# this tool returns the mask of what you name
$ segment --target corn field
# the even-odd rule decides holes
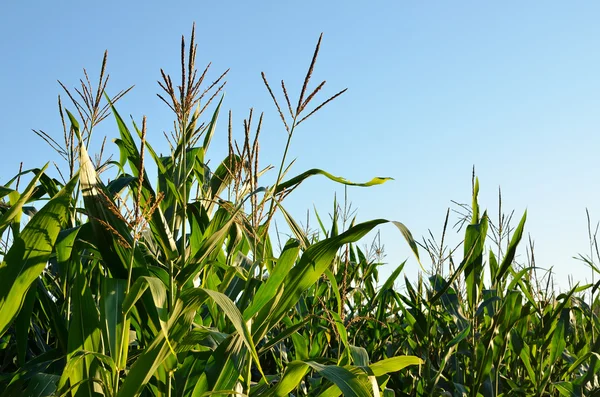
[[[514,257],[523,244],[526,213],[514,229],[504,217],[494,224],[478,203],[479,181],[474,177],[471,205],[464,207],[464,237],[460,247],[449,251],[442,240],[417,241],[403,223],[380,219],[359,223],[336,202],[330,220],[317,214],[319,232],[309,232],[285,208],[285,199],[309,177],[324,177],[336,184],[368,187],[388,182],[384,177],[358,184],[316,168],[292,176],[288,152],[292,138],[303,122],[346,91],[323,96],[325,81],[309,89],[320,46],[320,37],[298,98],[290,98],[285,83],[271,86],[265,74],[261,75],[288,139],[279,165],[261,166],[259,141],[263,117],[250,111],[240,132],[234,131],[231,111],[228,116],[228,155],[214,167],[208,164],[208,151],[222,113],[226,71],[208,84],[209,68],[197,70],[194,31],[188,44],[181,42],[181,82],[175,86],[170,75],[161,70],[160,98],[175,115],[171,133],[165,135],[171,153],[159,156],[147,138],[146,118],[128,122],[121,117],[115,105],[129,90],[107,96],[106,53],[97,86],[92,84],[86,72],[78,88],[63,87],[69,105],[59,100],[59,113],[64,129],[62,135],[36,131],[63,159],[52,178],[50,165],[23,171],[0,185],[0,396],[289,396],[600,396],[599,283],[575,286],[560,295],[553,292],[550,276],[540,277],[532,255],[527,265],[517,264]],[[404,262],[380,283],[381,251],[360,249],[360,240],[383,223],[393,223],[424,272],[417,280],[404,279],[404,290],[398,289]],[[94,129],[101,123],[113,123],[119,136],[114,140],[119,159],[103,160],[103,150],[93,159],[88,152]],[[598,274],[598,249],[591,233],[592,255],[581,258]],[[284,220],[290,237],[277,245],[276,219]],[[262,183],[266,173],[276,175],[271,186]]]

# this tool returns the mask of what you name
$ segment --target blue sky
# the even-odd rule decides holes
[[[374,176],[392,176],[396,181],[371,189],[349,188],[349,195],[361,219],[385,218],[404,222],[418,237],[430,230],[439,237],[447,207],[470,200],[471,170],[474,164],[481,183],[481,205],[497,218],[497,190],[502,187],[504,209],[515,210],[515,226],[523,211],[528,210],[526,233],[534,239],[537,266],[553,269],[561,286],[566,287],[570,273],[577,282],[590,278],[590,270],[571,257],[588,251],[585,208],[589,208],[593,221],[600,220],[599,188],[600,68],[600,4],[595,2],[482,2],[468,1],[410,2],[305,1],[301,2],[156,2],[152,1],[40,2],[4,2],[0,9],[0,113],[2,117],[0,184],[16,173],[21,160],[28,169],[59,158],[30,130],[34,127],[57,135],[61,133],[55,98],[61,92],[57,78],[72,87],[82,75],[83,66],[96,77],[105,48],[109,51],[110,94],[133,84],[136,88],[118,104],[121,113],[138,119],[147,114],[150,140],[158,150],[167,151],[161,132],[171,128],[171,114],[156,96],[160,67],[177,76],[180,36],[188,35],[193,21],[197,22],[198,64],[213,62],[211,79],[230,66],[224,107],[233,111],[238,133],[249,108],[266,112],[261,147],[263,165],[279,162],[285,136],[259,74],[263,70],[272,83],[285,79],[293,97],[297,96],[318,36],[325,33],[313,82],[326,79],[325,96],[348,86],[348,92],[302,126],[293,140],[291,156],[297,158],[292,174],[316,167],[355,181],[367,180]],[[324,214],[331,210],[334,193],[343,194],[343,189],[321,178],[305,183],[288,202],[288,209],[299,218],[314,205]],[[381,229],[389,263],[384,275],[408,257],[407,275],[413,279],[418,268],[400,234],[391,225]],[[226,155],[224,119],[211,155],[217,161]],[[110,138],[117,136],[114,124],[106,122],[102,130]]]

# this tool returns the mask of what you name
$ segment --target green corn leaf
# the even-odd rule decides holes
[[[214,172],[210,180],[210,201],[206,205],[207,211],[210,213],[214,205],[214,201],[218,198],[226,187],[233,181],[234,175],[231,171],[237,169],[237,165],[241,163],[241,158],[236,155],[232,155],[225,158],[219,165]]]
[[[14,192],[16,191],[12,189],[2,185],[0,185],[0,198],[2,198]]]
[[[419,256],[417,244],[408,228],[402,223],[396,221],[392,221],[392,222],[401,232],[404,237],[408,243],[420,266],[422,268],[421,269],[425,270],[422,264],[421,263]]]
[[[283,376],[268,396],[279,397],[287,397],[291,392],[297,388],[309,369],[308,365],[305,364],[304,361],[296,360],[287,365]]]
[[[306,346],[306,340],[301,336],[297,332],[305,326],[311,319],[306,319],[296,324],[291,325],[291,321],[289,324],[285,322],[291,320],[287,319],[284,319],[286,326],[285,330],[277,335],[276,337],[272,338],[262,346],[258,352],[260,356],[261,355],[268,350],[278,343],[282,341],[287,338],[292,337],[298,336],[304,343]],[[308,357],[308,350],[306,350],[305,356]]]
[[[295,351],[295,356],[296,360],[307,360],[311,357],[309,356],[308,343],[308,339],[304,335],[297,333],[293,333],[291,336],[293,344]]]
[[[564,308],[562,310],[550,344],[550,352],[549,361],[551,366],[560,358],[566,347],[567,343],[565,337],[566,327],[570,320],[570,308]]]
[[[451,348],[459,343],[463,340],[470,334],[471,330],[471,326],[469,323],[469,325],[455,336],[451,341],[447,343],[446,348]]]
[[[423,360],[415,356],[398,356],[379,361],[369,366],[375,376],[380,376],[382,375],[399,371],[409,366],[414,365],[420,365],[424,364]]]
[[[370,389],[366,387],[366,383],[361,381],[358,376],[353,373],[346,368],[332,365],[325,365],[312,361],[301,361],[297,360],[289,363],[282,378],[268,396],[281,397],[287,396],[298,387],[301,381],[309,369],[312,369],[320,375],[334,384],[344,396],[366,397],[371,395]],[[340,395],[335,393],[329,395]]]
[[[76,257],[72,259],[72,255],[76,239],[83,227],[77,227],[68,229],[64,229],[60,232],[55,246],[56,258],[59,268],[59,272],[61,283],[61,289],[64,296],[68,296],[68,286],[70,281],[74,279],[76,266],[74,264]]]
[[[333,292],[336,299],[338,311],[337,312],[338,315],[341,316],[344,309],[339,287],[335,276],[331,270],[327,269],[326,268],[325,273],[331,284],[331,289]]]
[[[205,138],[204,136],[203,147],[205,152],[208,148],[212,138],[216,129],[217,122],[221,106],[224,98],[224,93],[220,99],[214,111],[210,121],[206,128],[204,132]]]
[[[328,232],[323,223],[316,208],[317,207],[313,205],[315,215],[320,227],[321,232],[322,232],[325,237],[325,238],[329,237]]]
[[[225,240],[236,217],[231,216],[217,231],[211,234],[205,239],[201,243],[196,249],[196,253],[188,262],[184,268],[180,270],[176,277],[179,285],[185,285],[193,279],[207,263],[207,259],[218,249],[222,247]]]
[[[490,276],[491,280],[495,280],[499,269],[499,265],[496,257],[492,250],[489,250],[489,258]]]
[[[86,278],[82,272],[81,265],[76,277],[74,284],[71,289],[71,299],[73,306],[71,320],[69,324],[67,361],[77,361],[68,372],[68,376],[70,384],[73,388],[73,394],[77,395],[80,386],[86,390],[85,395],[92,395],[95,390],[97,391],[97,386],[87,381],[96,376],[95,366],[93,365],[94,357],[86,354],[82,360],[74,360],[75,355],[85,352],[100,353],[101,335],[99,319],[99,314]]]
[[[60,376],[54,374],[42,373],[38,373],[33,376],[29,382],[28,386],[24,393],[25,396],[45,397],[54,396],[57,388],[57,384],[60,379]]]
[[[71,195],[78,179],[77,175],[31,219],[13,243],[0,266],[0,322],[0,337],[4,334],[24,303],[27,292],[32,284],[39,276],[45,267],[50,256],[59,232],[66,223],[69,215],[69,209],[71,202]]]
[[[468,258],[464,267],[464,275],[466,284],[467,296],[469,307],[473,310],[479,298],[479,290],[481,282],[483,270],[483,259],[484,245],[487,234],[488,224],[488,220],[487,213],[484,213],[479,223],[468,225],[465,232],[464,251],[465,258]]]
[[[150,183],[146,170],[140,170],[141,159],[141,155],[135,144],[133,137],[123,120],[107,96],[106,96],[117,124],[121,138],[119,146],[122,157],[127,160],[133,172],[133,176],[137,177],[139,173],[143,173],[143,187],[137,187],[142,189],[141,197],[142,201],[141,205],[148,207],[152,206],[157,197]],[[157,208],[151,215],[149,222],[150,229],[169,260],[174,260],[177,256],[177,248],[170,229],[160,208]]]
[[[559,392],[561,396],[568,397],[580,397],[581,393],[576,386],[575,386],[570,382],[563,381],[561,382],[557,382],[552,385],[559,391]]]
[[[200,378],[202,375],[206,376],[203,370],[205,366],[205,361],[201,359],[198,354],[189,354],[183,360],[175,374],[175,381],[178,386],[175,395],[177,397],[198,396],[200,393],[194,391],[200,382]]]
[[[75,116],[68,110],[66,110],[66,112],[73,128],[77,140],[81,142],[83,147],[82,137],[80,131],[79,124]]]
[[[294,188],[300,184],[306,179],[311,176],[318,175],[322,175],[333,181],[350,186],[356,186],[365,187],[377,185],[385,183],[386,181],[393,180],[393,178],[385,177],[377,177],[365,183],[357,183],[349,181],[341,177],[337,177],[327,172],[320,169],[311,169],[287,181],[283,182],[276,187],[274,194],[277,194],[287,189]]]
[[[455,271],[445,283],[443,287],[441,287],[435,295],[429,299],[429,304],[433,304],[439,299],[443,296],[450,287],[462,273],[467,265],[472,259],[476,254],[476,250],[479,246],[478,241],[474,241],[469,251],[465,256],[463,260]]]
[[[25,365],[26,354],[29,338],[29,331],[31,322],[31,318],[34,306],[37,296],[37,289],[33,287],[27,291],[22,308],[15,320],[15,327],[17,343],[17,355],[18,361],[21,366]]]
[[[244,347],[243,335],[236,334],[223,341],[211,357],[215,360],[210,360],[203,372],[207,374],[208,389],[215,393],[224,390],[230,390],[234,388],[240,377],[241,372],[246,364],[247,351]]]
[[[253,328],[256,336],[262,335],[282,318],[289,309],[298,302],[302,293],[314,284],[329,266],[334,258],[339,248],[345,244],[357,241],[378,225],[388,221],[380,219],[355,225],[338,236],[326,239],[314,244],[306,250],[300,259],[298,264],[292,268],[282,283],[283,294],[276,307],[265,307],[258,314]]]
[[[509,267],[511,266],[515,256],[517,247],[521,240],[523,233],[527,215],[527,211],[526,210],[519,224],[513,233],[513,235],[507,251],[502,261],[495,279],[495,283],[499,283],[507,272]]]
[[[351,345],[349,346],[352,358],[353,364],[357,366],[364,367],[368,367],[370,362],[368,353],[367,352],[364,348]]]
[[[177,299],[174,306],[171,310],[169,320],[167,325],[168,331],[168,338],[172,344],[167,343],[164,332],[159,332],[151,343],[137,358],[131,367],[116,397],[131,397],[138,396],[144,387],[156,373],[159,368],[171,354],[172,349],[177,349],[177,342],[183,338],[189,331],[194,316],[182,314],[183,308],[183,302],[179,299]],[[129,302],[124,302],[124,311],[126,306],[130,306]]]
[[[278,207],[291,230],[294,235],[302,245],[301,249],[305,250],[310,244],[308,237],[302,228],[285,209],[278,201],[276,206]]]
[[[272,273],[264,284],[262,284],[254,297],[251,304],[244,312],[244,320],[247,321],[262,309],[269,301],[275,297],[279,289],[285,278],[294,265],[300,251],[300,243],[296,240],[289,240],[286,244]]]
[[[256,349],[249,329],[242,315],[236,306],[226,295],[219,292],[203,288],[196,288],[191,290],[187,290],[182,294],[182,298],[186,303],[186,309],[190,309],[197,308],[208,298],[218,305],[225,315],[231,322],[235,329],[241,337],[256,364],[259,371],[263,377],[265,376],[262,370]]]
[[[48,162],[35,176],[30,182],[26,188],[15,203],[0,217],[0,237],[6,229],[16,217],[20,215],[24,205],[27,203],[34,193],[38,182],[44,173],[48,166]]]
[[[472,217],[471,224],[478,224],[479,222],[479,207],[478,200],[479,186],[479,182],[478,178],[475,178],[474,185],[473,184],[472,205]]]
[[[365,381],[361,381],[360,378],[344,367],[329,365],[325,365],[312,361],[304,362],[320,375],[336,385],[342,392],[344,396],[351,396],[362,397],[371,396],[371,391],[367,387]]]
[[[586,352],[588,353],[583,354],[574,361],[569,367],[566,373],[568,375],[572,374],[575,371],[586,361],[590,358],[592,354],[590,352]]]
[[[334,322],[337,332],[341,342],[345,349],[345,353],[349,359],[351,355],[350,345],[348,339],[348,333],[345,326],[343,321],[340,316],[337,312],[330,311],[329,314],[332,318]],[[340,354],[340,362],[338,362],[338,366],[343,358]]]
[[[156,277],[142,276],[135,281],[131,287],[129,292],[124,298],[122,302],[123,313],[126,316],[135,304],[143,295],[146,289],[150,289],[151,294],[154,304],[153,308],[156,312],[165,341],[174,355],[175,351],[168,338],[168,324],[169,316],[167,290],[163,281]]]
[[[129,263],[130,251],[133,244],[133,239],[129,225],[117,212],[115,205],[97,174],[94,166],[83,144],[80,144],[80,169],[81,189],[87,214],[93,229],[94,237],[94,242],[113,275],[118,278],[127,278],[128,274],[127,267]],[[139,266],[139,262],[133,260],[134,266]]]
[[[530,361],[531,354],[531,350],[527,344],[523,342],[523,347],[520,351],[519,357],[521,358],[527,372],[530,380],[535,383],[536,382],[537,382],[538,377],[531,364],[531,359]]]
[[[128,348],[129,346],[129,321],[123,311],[123,303],[125,299],[125,293],[127,286],[127,281],[113,278],[106,278],[103,282],[100,302],[102,325],[110,354],[119,369],[125,369]]]
[[[67,355],[68,331],[62,314],[54,301],[53,301],[45,287],[40,279],[37,280],[37,286],[39,303],[41,311],[48,320],[46,323],[49,331],[56,337],[57,343],[57,347],[56,351],[59,352],[63,356]]]
[[[382,294],[384,294],[388,291],[393,289],[395,281],[404,268],[406,261],[404,261],[393,271],[378,291],[376,295],[371,299],[370,306],[372,306],[381,301],[382,297]]]

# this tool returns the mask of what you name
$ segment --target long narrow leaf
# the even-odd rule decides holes
[[[31,219],[13,243],[0,267],[0,324],[0,336],[4,334],[23,304],[27,292],[31,285],[44,269],[50,256],[59,232],[66,223],[68,218],[72,192],[79,178],[76,176]]]

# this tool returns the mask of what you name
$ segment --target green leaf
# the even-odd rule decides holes
[[[79,124],[75,116],[68,110],[66,110],[69,119],[71,123],[77,139],[81,142],[83,147],[82,137],[80,131]]]
[[[478,203],[479,183],[478,178],[475,178],[473,189],[472,200],[472,217],[471,224],[478,224],[479,222],[479,207]]]
[[[30,182],[26,188],[15,203],[0,217],[0,237],[6,229],[10,224],[21,212],[23,207],[29,200],[32,196],[36,188],[38,182],[44,173],[48,166],[48,162],[36,175]]]
[[[562,310],[550,344],[550,354],[549,359],[550,365],[554,365],[557,359],[561,357],[562,354],[566,347],[565,331],[568,323],[570,322],[570,308],[564,308]]]
[[[212,299],[229,319],[236,330],[241,337],[255,362],[260,373],[264,377],[256,349],[250,332],[241,314],[235,304],[224,294],[213,290],[202,288],[194,288],[196,289],[187,290],[182,293],[182,298],[186,304],[186,310],[197,308],[208,298]]]
[[[126,158],[135,177],[143,172],[143,187],[136,187],[141,190],[141,205],[144,209],[153,206],[157,196],[152,187],[145,169],[140,169],[141,159],[141,155],[135,144],[133,137],[120,115],[107,96],[106,96],[117,124],[121,138],[119,146],[122,157]],[[177,248],[170,229],[160,208],[156,208],[150,217],[149,225],[153,235],[161,246],[165,254],[169,260],[177,259]],[[146,147],[155,155],[150,145],[146,144]]]
[[[483,258],[484,246],[488,228],[488,220],[487,213],[484,213],[479,223],[474,223],[467,226],[465,234],[464,249],[464,256],[468,259],[464,266],[464,272],[469,308],[473,309],[479,298],[479,292],[483,270]]]
[[[123,303],[125,299],[125,293],[127,286],[127,280],[111,278],[107,278],[103,280],[100,304],[102,319],[102,326],[108,342],[108,349],[116,365],[120,369],[125,369],[128,348],[129,346],[129,321],[123,311]]]
[[[149,287],[154,304],[152,310],[155,310],[160,323],[160,327],[166,342],[174,355],[175,353],[174,349],[169,340],[168,335],[168,322],[169,316],[167,290],[165,284],[158,277],[142,276],[135,281],[131,287],[129,293],[123,298],[122,305],[123,314],[126,316],[132,308],[135,303],[142,297],[144,293]]]
[[[459,343],[467,337],[471,331],[471,326],[470,324],[458,334],[449,342],[447,343],[446,348],[450,348],[454,346]]]
[[[207,210],[209,213],[215,204],[214,203],[218,198],[224,189],[230,184],[234,177],[232,170],[237,169],[237,164],[241,163],[241,158],[236,155],[232,155],[225,158],[219,165],[214,172],[210,180],[210,200],[206,205]]]
[[[398,356],[379,361],[369,366],[375,376],[379,376],[390,373],[399,371],[409,366],[414,365],[420,365],[424,363],[421,359],[415,356]]]
[[[268,305],[260,311],[255,321],[254,332],[256,338],[262,335],[282,318],[290,308],[298,302],[302,293],[316,282],[330,265],[336,254],[338,249],[345,244],[357,241],[378,225],[388,221],[380,219],[359,224],[352,227],[338,236],[326,239],[312,245],[304,252],[298,263],[289,272],[282,284],[283,294],[274,308]]]
[[[308,365],[303,361],[296,360],[291,362],[286,366],[284,374],[275,387],[268,396],[281,397],[287,397],[291,392],[297,388],[309,369]]]
[[[376,177],[371,180],[367,182],[361,183],[357,183],[349,181],[341,177],[337,177],[327,172],[320,169],[311,169],[293,178],[278,185],[273,194],[277,194],[285,190],[290,188],[294,188],[301,183],[306,179],[311,176],[316,175],[322,175],[333,181],[346,185],[352,186],[356,186],[365,187],[382,184],[389,180],[393,180],[393,178],[385,177]]]
[[[338,310],[337,309],[337,314],[341,316],[344,309],[339,287],[335,276],[331,270],[327,269],[326,268],[325,273],[331,284],[331,288],[333,292],[336,299]]]
[[[247,321],[262,309],[269,301],[275,297],[279,288],[294,265],[300,251],[300,243],[296,240],[290,239],[286,244],[282,252],[272,273],[264,284],[262,284],[254,297],[251,304],[244,312],[244,320]]]
[[[142,389],[156,373],[159,368],[171,354],[171,348],[177,349],[177,341],[183,338],[189,331],[193,318],[190,316],[182,315],[183,303],[179,298],[171,310],[168,325],[168,336],[173,344],[173,348],[167,343],[164,332],[159,332],[151,343],[137,358],[131,367],[116,397],[131,397],[138,396]],[[124,301],[124,308],[127,304]]]
[[[352,358],[354,365],[364,367],[368,367],[369,363],[369,356],[365,348],[349,345]]]
[[[67,361],[74,361],[75,355],[83,352],[100,353],[101,336],[99,318],[99,314],[93,297],[91,288],[89,288],[88,281],[82,271],[81,265],[79,265],[80,269],[76,276],[75,281],[71,289],[72,314],[69,325],[68,342],[68,348]],[[79,388],[78,384],[81,382],[87,382],[81,385],[88,393],[85,395],[92,395],[95,386],[87,381],[96,376],[95,370],[93,366],[94,357],[86,354],[82,360],[77,360],[77,365],[73,365],[68,374],[69,381],[73,389],[73,394],[76,395]]]
[[[31,219],[17,238],[16,238],[0,266],[0,307],[0,337],[4,334],[21,308],[31,284],[39,277],[47,263],[60,230],[67,222],[71,200],[71,195],[78,179],[77,175]]]
[[[311,320],[308,318],[294,325],[288,324],[289,319],[283,319],[286,326],[285,330],[277,335],[276,337],[272,338],[261,347],[258,353],[261,355],[269,349],[278,343],[289,337],[293,337],[298,336],[302,340],[303,344],[307,346],[304,338],[297,333],[301,329]],[[305,356],[308,357],[308,350],[306,350]]]
[[[513,233],[513,235],[507,251],[498,271],[495,279],[496,283],[500,282],[508,270],[509,267],[511,266],[515,256],[518,245],[522,237],[526,220],[527,214],[526,210],[518,226]]]
[[[370,390],[365,386],[365,382],[361,382],[359,377],[346,368],[333,365],[325,365],[312,361],[302,361],[296,360],[288,364],[284,375],[275,388],[270,391],[269,396],[281,397],[288,396],[291,392],[297,388],[309,369],[310,368],[317,372],[317,373],[331,382],[340,389],[344,396],[351,396],[364,397],[371,396]]]
[[[366,387],[365,383],[360,381],[359,377],[354,374],[346,368],[332,365],[325,365],[312,361],[304,362],[308,365],[320,375],[324,377],[337,386],[342,392],[344,396],[349,396],[364,397],[371,396],[371,391]]]
[[[393,271],[378,291],[376,295],[371,299],[370,305],[374,305],[378,302],[380,302],[382,298],[382,294],[384,294],[391,290],[393,290],[394,284],[397,278],[402,271],[407,261],[404,261]]]
[[[104,261],[114,277],[125,279],[128,275],[127,267],[129,263],[131,247],[133,246],[133,239],[130,228],[126,221],[121,217],[116,205],[113,201],[104,185],[98,176],[84,144],[80,144],[80,169],[81,189],[86,211],[94,233],[94,243],[100,252]],[[134,266],[138,266],[138,262],[134,260]]]
[[[457,279],[463,272],[465,268],[477,255],[477,249],[482,246],[478,242],[478,240],[472,242],[469,252],[465,254],[465,257],[458,267],[452,275],[438,291],[434,296],[429,299],[429,305],[434,303],[443,296],[450,287]],[[481,238],[481,233],[480,236],[476,238]]]
[[[563,382],[558,382],[553,384],[553,385],[559,392],[561,396],[568,397],[579,397],[582,395],[581,394],[575,387],[571,382],[561,381]]]
[[[27,388],[24,393],[24,396],[39,397],[54,396],[60,376],[52,374],[43,373],[39,373],[34,375],[29,382]]]
[[[27,347],[29,340],[29,332],[31,321],[31,317],[37,296],[37,289],[34,287],[28,290],[24,302],[23,306],[15,321],[15,327],[17,343],[17,354],[19,365],[23,366],[25,364]]]
[[[405,238],[414,254],[421,268],[424,270],[424,268],[420,261],[417,244],[408,228],[402,223],[401,222],[393,221],[392,223],[400,230],[402,234]]]
[[[220,110],[224,97],[224,93],[220,99],[214,111],[210,121],[205,130],[204,134],[203,148],[205,152],[208,148],[215,131]]]

